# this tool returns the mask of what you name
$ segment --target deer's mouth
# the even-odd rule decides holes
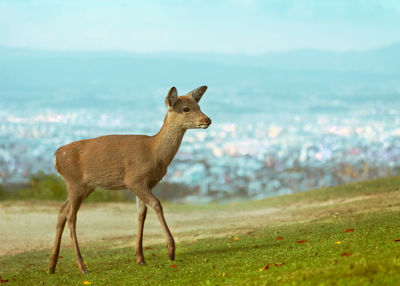
[[[194,127],[195,128],[207,129],[208,128],[210,124],[201,124]]]

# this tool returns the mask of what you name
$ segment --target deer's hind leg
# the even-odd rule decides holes
[[[147,207],[145,203],[137,197],[137,208],[138,222],[137,235],[135,251],[136,259],[137,263],[143,265],[145,264],[145,260],[144,258],[142,246],[143,234],[144,223],[146,218],[147,212]]]
[[[52,275],[55,271],[59,255],[61,240],[67,219],[67,210],[69,201],[67,200],[66,200],[61,207],[59,211],[58,220],[56,228],[56,235],[52,252],[51,257],[50,255],[49,271]]]
[[[76,263],[81,273],[88,273],[86,266],[84,263],[79,247],[76,233],[76,229],[77,213],[84,199],[90,195],[90,193],[94,191],[94,188],[84,185],[72,183],[67,182],[68,194],[68,199],[69,201],[67,213],[67,220],[68,226],[70,233],[70,237],[71,237],[76,258]]]

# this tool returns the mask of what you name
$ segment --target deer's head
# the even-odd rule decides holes
[[[211,119],[202,112],[198,103],[203,95],[207,89],[207,86],[202,86],[198,88],[191,91],[184,96],[178,96],[176,88],[172,87],[169,91],[165,103],[168,109],[168,116],[170,120],[170,124],[173,124],[184,129],[191,129],[200,128],[207,129],[211,123]]]

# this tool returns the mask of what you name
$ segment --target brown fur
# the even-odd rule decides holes
[[[55,166],[57,170],[64,179],[68,190],[68,199],[62,206],[59,213],[56,236],[49,267],[50,273],[54,273],[58,258],[62,233],[66,222],[68,223],[76,257],[76,262],[81,272],[87,273],[87,269],[81,256],[76,235],[76,215],[83,200],[98,187],[111,190],[118,190],[127,189],[131,191],[137,196],[138,212],[138,233],[135,252],[137,263],[145,264],[142,248],[143,227],[146,216],[148,206],[154,209],[161,223],[167,238],[167,252],[172,261],[175,256],[175,244],[164,218],[161,204],[157,198],[152,194],[151,190],[166,174],[168,166],[178,150],[186,130],[193,128],[206,128],[211,124],[211,120],[201,112],[198,102],[208,87],[203,86],[190,92],[185,96],[178,97],[175,87],[170,90],[166,99],[166,104],[169,109],[161,129],[155,136],[135,135],[111,135],[76,141],[61,147],[55,153]]]

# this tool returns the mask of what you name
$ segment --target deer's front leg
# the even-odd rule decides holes
[[[130,185],[129,188],[132,192],[134,192],[136,196],[148,206],[150,206],[155,212],[162,226],[166,236],[167,241],[167,245],[166,245],[168,256],[170,260],[175,260],[175,244],[174,239],[170,231],[166,222],[163,214],[163,210],[161,204],[157,198],[152,194],[151,189],[147,188],[144,184],[136,184],[134,185]]]
[[[144,258],[142,246],[143,234],[144,223],[146,218],[147,211],[147,207],[145,203],[137,197],[137,204],[138,222],[137,237],[135,250],[136,260],[138,264],[143,265],[145,264],[145,260]]]
[[[175,244],[174,239],[168,227],[164,217],[163,210],[161,204],[158,199],[153,196],[154,199],[152,204],[149,205],[154,209],[160,222],[163,228],[166,235],[167,241],[166,249],[167,249],[168,256],[170,260],[174,260],[175,258]]]

